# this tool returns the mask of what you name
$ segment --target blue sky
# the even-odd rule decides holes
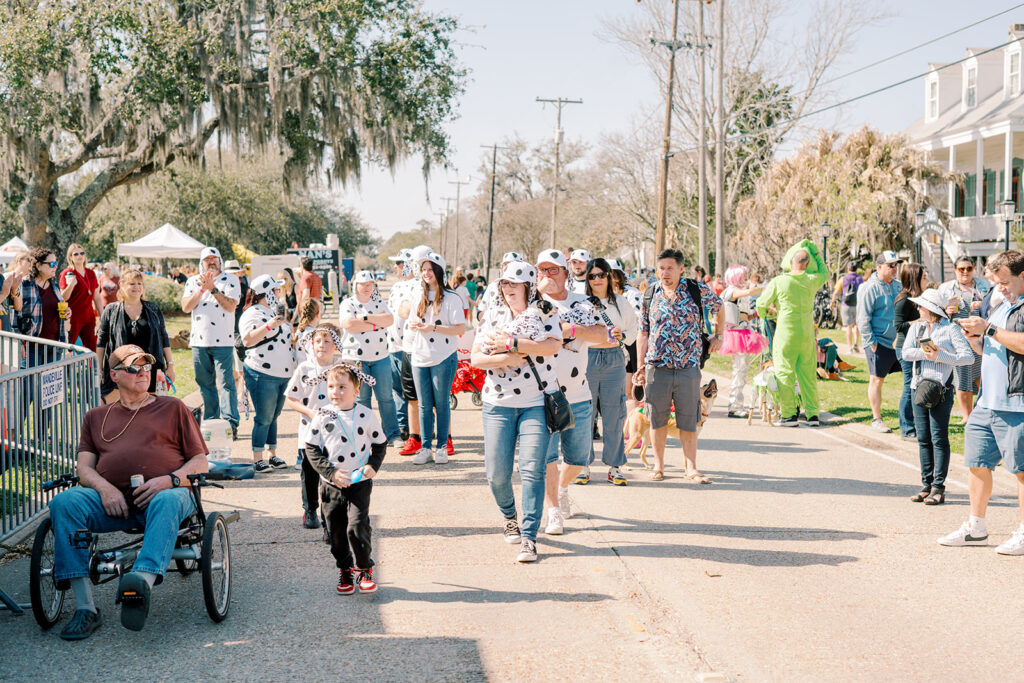
[[[551,136],[556,115],[552,106],[541,107],[534,98],[559,96],[585,100],[583,104],[564,107],[563,126],[567,137],[595,142],[602,133],[627,129],[636,118],[656,110],[660,121],[659,87],[643,67],[619,47],[598,38],[602,20],[638,12],[636,0],[424,0],[425,7],[459,16],[466,30],[460,34],[461,57],[471,72],[469,86],[459,105],[460,117],[450,127],[454,163],[462,180],[475,173],[484,150],[479,148],[516,133],[535,143]],[[850,54],[842,59],[833,73],[837,76],[1019,4],[1010,0],[971,2],[948,0],[901,0],[887,3],[889,16],[858,35]],[[443,196],[454,195],[456,172],[437,168],[429,182],[429,203],[418,159],[408,161],[394,172],[366,170],[360,186],[334,192],[338,200],[357,210],[371,227],[384,237],[414,227],[418,219],[437,220],[436,212],[444,208]],[[929,62],[949,61],[962,57],[966,47],[991,46],[1004,42],[1011,22],[1024,23],[1024,7],[834,84],[837,102],[924,71]],[[808,125],[849,131],[865,124],[887,131],[901,131],[923,113],[923,86],[919,80],[809,120]],[[799,31],[812,0],[793,0],[790,22],[779,30]],[[482,177],[473,177],[462,195],[471,194]]]

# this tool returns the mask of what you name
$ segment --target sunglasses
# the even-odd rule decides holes
[[[973,266],[968,266],[970,267],[958,267],[957,270],[959,272],[965,272],[963,273],[975,271]]]
[[[146,364],[142,365],[120,366],[113,369],[122,371],[132,375],[136,375],[142,373],[149,373],[152,369],[152,364]]]
[[[81,256],[85,255],[85,252],[76,252],[71,255],[74,257]]]
[[[42,265],[46,265],[52,268],[56,267],[58,263],[58,261],[54,260],[52,261],[45,261],[41,262]]]
[[[590,273],[587,275],[587,279],[593,281],[593,280],[606,279],[608,274],[601,272],[599,273]]]

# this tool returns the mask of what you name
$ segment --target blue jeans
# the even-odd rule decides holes
[[[523,538],[535,540],[543,517],[547,452],[549,441],[553,441],[547,427],[543,405],[524,408],[505,408],[485,403],[482,408],[482,418],[484,429],[485,470],[492,494],[505,519],[516,519],[516,507],[512,479],[517,438],[519,443],[518,465],[522,484],[522,498],[523,514],[521,528]]]
[[[587,378],[592,394],[598,402],[604,429],[602,437],[603,445],[602,460],[608,467],[618,467],[626,463],[623,436],[623,428],[626,416],[625,375],[625,358],[622,350],[616,347],[589,350]],[[589,461],[593,462],[595,456],[593,444],[591,440]]]
[[[161,491],[154,496],[146,509],[141,511],[131,506],[128,518],[110,518],[103,508],[100,495],[95,489],[75,487],[59,493],[49,504],[50,513],[54,534],[54,579],[62,580],[89,576],[89,549],[73,548],[68,537],[80,528],[95,532],[123,531],[135,527],[145,527],[143,544],[133,566],[133,571],[142,571],[164,576],[170,561],[181,522],[195,511],[194,501],[188,489],[183,487]]]
[[[393,394],[391,358],[387,357],[374,361],[362,361],[362,369],[376,380],[373,387],[365,383],[361,385],[357,402],[369,409],[371,408],[371,393],[376,396],[382,426],[388,441],[398,439],[400,433]]]
[[[449,357],[437,365],[428,367],[413,366],[412,373],[419,401],[422,447],[429,448],[435,435],[435,411],[436,413],[436,437],[434,448],[443,448],[450,434],[450,408],[449,399],[452,385],[457,368],[457,355],[454,351]]]
[[[558,461],[560,443],[562,459],[566,464],[576,466],[586,466],[592,462],[593,454],[592,445],[593,441],[592,424],[594,410],[592,401],[588,400],[571,404],[571,408],[574,418],[574,427],[552,435],[547,446],[547,463],[554,463]],[[620,439],[622,429],[620,425],[619,432]]]
[[[393,401],[397,407],[396,413],[398,425],[401,432],[409,432],[408,408],[408,404],[405,400],[401,390],[401,377],[402,355],[400,351],[395,353],[390,354]]]
[[[220,347],[194,347],[192,351],[194,375],[202,396],[204,407],[203,420],[225,418],[232,426],[237,427],[239,423],[237,392],[233,374],[234,348],[230,346]]]
[[[277,421],[285,403],[285,391],[290,378],[277,377],[253,370],[247,366],[243,366],[244,381],[254,408],[254,421],[251,438],[252,450],[254,454],[261,454],[265,448],[276,449],[277,443]]]
[[[918,406],[911,401],[914,413],[923,486],[943,491],[950,463],[950,446],[948,433],[949,423],[955,392],[952,387],[947,387],[941,402],[933,408],[926,408]]]
[[[912,362],[904,361],[902,357],[902,349],[897,346],[894,350],[901,367],[903,375],[903,388],[899,403],[899,422],[901,434],[906,435],[915,432],[915,409],[912,398],[912,391],[910,387],[912,378],[913,366]]]

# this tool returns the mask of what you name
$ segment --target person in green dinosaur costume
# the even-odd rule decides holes
[[[803,407],[810,426],[819,426],[819,413],[816,370],[817,350],[814,331],[813,306],[816,293],[828,278],[827,267],[816,245],[805,239],[791,247],[782,260],[783,274],[772,279],[758,298],[756,307],[759,315],[764,318],[773,302],[778,312],[777,324],[772,350],[775,375],[778,382],[782,426],[798,426],[795,386],[799,383]]]

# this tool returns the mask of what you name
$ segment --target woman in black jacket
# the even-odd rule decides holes
[[[175,378],[174,367],[169,339],[162,313],[155,303],[144,300],[144,279],[141,271],[132,269],[124,272],[120,280],[117,302],[107,305],[101,315],[97,352],[102,370],[101,393],[107,403],[117,400],[116,386],[110,378],[107,360],[114,349],[125,344],[137,344],[157,360],[151,373],[150,392],[155,392],[158,375],[162,372],[172,384]]]
[[[911,384],[913,373],[913,364],[902,359],[902,349],[907,333],[912,323],[920,318],[918,307],[911,299],[920,296],[925,287],[924,269],[922,265],[915,263],[905,263],[901,270],[900,277],[903,288],[895,300],[894,312],[894,323],[897,333],[894,349],[903,371],[904,383],[899,405],[899,422],[902,437],[908,440],[916,440],[916,433],[913,409]]]

